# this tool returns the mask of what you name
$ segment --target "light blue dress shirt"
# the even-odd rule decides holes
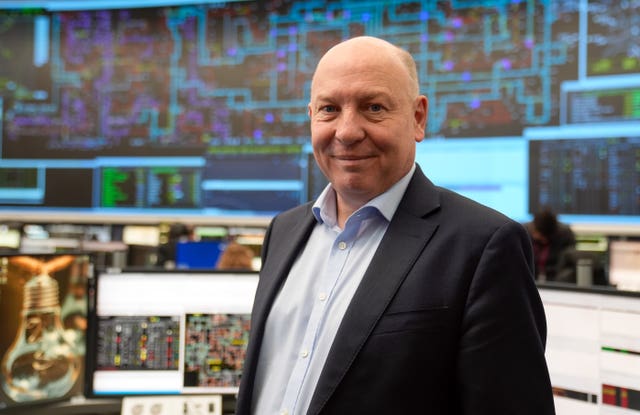
[[[335,192],[329,184],[312,207],[317,222],[303,252],[295,262],[273,305],[267,320],[257,369],[251,412],[256,415],[301,415],[306,413],[329,351],[343,316],[378,246],[415,170],[415,164],[410,172],[387,191],[375,198],[352,214],[347,220],[343,231],[337,224]]]

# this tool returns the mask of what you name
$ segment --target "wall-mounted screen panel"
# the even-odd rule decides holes
[[[528,165],[537,166],[539,153],[530,153],[529,140],[611,138],[610,133],[595,137],[588,132],[624,127],[627,132],[616,137],[632,139],[640,126],[637,107],[640,84],[639,36],[640,5],[610,0],[557,0],[477,2],[353,1],[150,1],[51,1],[0,2],[0,212],[14,213],[22,209],[110,215],[190,215],[267,217],[317,196],[326,181],[312,161],[307,110],[313,67],[331,45],[358,34],[384,37],[412,53],[418,65],[420,89],[430,100],[425,142],[419,144],[418,161],[436,183],[457,190],[518,220],[527,220],[539,203],[538,175],[530,179]],[[577,220],[607,219],[614,222],[640,223],[614,206],[586,204],[577,208],[565,202],[580,191],[579,184],[570,184],[551,200],[562,215],[582,215]],[[620,205],[633,212],[640,210],[638,200],[620,192]],[[465,156],[460,169],[459,151],[466,145],[473,149],[474,163]],[[618,192],[613,182],[594,192]],[[620,168],[631,169],[630,159],[619,159]]]
[[[529,209],[535,211],[546,205],[553,206],[562,213],[573,214],[623,215],[632,216],[640,215],[640,137],[592,138],[552,140],[530,140],[529,145],[530,160],[529,181]]]
[[[212,154],[207,156],[203,174],[202,190],[203,206],[207,211],[214,214],[218,211],[252,212],[261,212],[266,215],[271,215],[303,203],[307,200],[305,185],[306,158],[302,157],[300,146],[264,146],[259,149],[226,147],[211,149]]]
[[[110,166],[101,169],[102,188],[100,207],[107,208],[135,208],[148,209],[195,208],[200,207],[201,192],[200,194],[201,169],[196,167],[161,166],[145,167],[124,167]]]

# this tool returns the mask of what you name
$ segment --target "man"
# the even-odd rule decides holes
[[[423,139],[427,115],[427,98],[419,94],[415,62],[408,53],[378,38],[357,37],[334,46],[320,60],[312,81],[309,111],[314,156],[330,183],[314,204],[307,204],[277,216],[270,225],[263,246],[263,265],[252,314],[252,329],[237,406],[238,415],[303,414],[518,414],[545,415],[554,413],[552,394],[544,354],[546,330],[543,308],[534,283],[531,246],[525,228],[505,216],[432,184],[415,164],[415,145]]]

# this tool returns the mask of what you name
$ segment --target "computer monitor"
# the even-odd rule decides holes
[[[640,240],[611,240],[609,243],[609,280],[612,285],[621,290],[636,291],[640,291]]]
[[[552,384],[557,415],[636,414],[640,412],[640,293],[619,291],[609,287],[587,288],[547,283],[538,286],[545,310],[547,325],[546,357]]]
[[[256,272],[235,272],[164,270],[111,270],[97,273],[91,301],[86,379],[88,397],[105,397],[149,395],[212,394],[233,394],[237,392],[242,371],[250,324],[250,314],[258,278]]]
[[[15,408],[22,411],[52,402],[64,401],[83,393],[85,342],[87,319],[87,282],[92,278],[93,268],[91,256],[84,253],[66,254],[31,254],[0,254],[0,372],[0,411]]]
[[[180,269],[214,269],[223,250],[225,245],[223,241],[204,240],[202,241],[181,241],[176,244],[176,251],[175,266]]]

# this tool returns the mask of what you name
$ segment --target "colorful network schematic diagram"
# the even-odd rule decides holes
[[[3,47],[14,53],[19,47],[40,51],[39,61],[25,66],[37,70],[40,83],[28,82],[13,65],[2,65],[0,75],[15,85],[2,87],[3,111],[3,156],[10,158],[35,157],[24,148],[37,148],[36,158],[90,157],[100,155],[199,155],[209,146],[224,145],[300,144],[308,141],[306,106],[309,98],[309,82],[316,62],[331,44],[355,35],[381,36],[411,51],[419,65],[422,92],[431,97],[429,137],[463,137],[519,135],[525,126],[553,125],[558,119],[558,85],[564,80],[577,78],[579,1],[479,1],[398,2],[370,1],[294,1],[238,2],[193,6],[67,11],[20,16],[11,20],[14,33],[30,33],[24,40]],[[12,18],[2,14],[3,24]]]
[[[81,8],[86,2],[56,2],[46,4],[77,4],[74,8],[0,9],[0,207],[82,209],[118,214],[167,210],[214,214],[270,215],[311,199],[327,184],[312,157],[307,109],[315,64],[329,47],[344,39],[359,35],[381,36],[407,50],[416,58],[421,92],[430,99],[425,148],[440,147],[445,156],[455,152],[456,143],[475,140],[483,160],[493,157],[488,153],[510,142],[510,155],[502,167],[510,177],[518,167],[508,163],[529,160],[527,143],[532,140],[610,138],[608,123],[626,131],[616,131],[618,137],[634,138],[640,122],[640,2],[615,0],[465,0],[420,1],[355,0],[290,0],[211,2],[170,6],[170,2],[133,2],[131,7]],[[469,195],[523,220],[526,214],[519,199],[528,194],[528,178],[523,171],[509,188],[518,195],[490,192]],[[481,175],[485,189],[499,189],[499,179],[478,173],[471,165],[464,172],[448,167],[440,181],[446,186],[462,189]],[[262,157],[273,162],[232,179],[217,166],[245,163],[245,158]],[[288,171],[288,177],[266,180],[271,172]],[[603,213],[598,207],[588,207],[590,215]]]
[[[250,325],[250,315],[246,314],[186,314],[184,379],[185,387],[239,387],[248,340]]]

